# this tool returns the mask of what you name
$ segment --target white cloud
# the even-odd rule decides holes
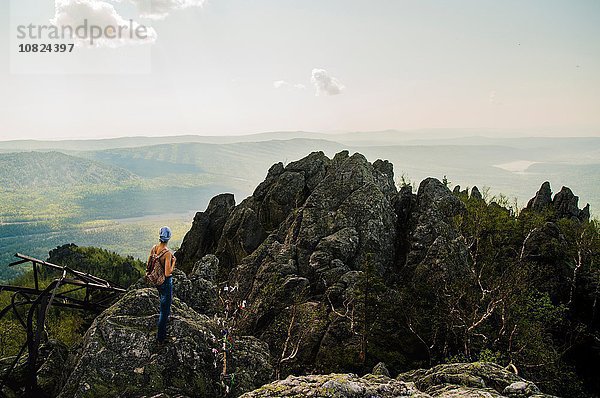
[[[489,94],[489,103],[495,105],[502,105],[502,103],[498,98],[498,96],[496,90],[492,90]]]
[[[274,89],[286,89],[290,90],[293,89],[302,90],[306,89],[306,86],[302,84],[292,84],[288,82],[281,80],[280,80],[273,82]]]
[[[151,27],[143,26],[133,20],[125,20],[115,9],[113,5],[100,0],[55,0],[55,17],[49,21],[57,27],[60,32],[74,32],[73,39],[76,45],[86,47],[107,47],[114,48],[129,45],[155,43],[157,36],[156,31]],[[70,30],[64,30],[63,27],[70,27]],[[67,38],[71,34],[67,33]]]
[[[141,17],[144,18],[159,20],[166,18],[172,11],[181,10],[193,7],[200,7],[204,4],[206,0],[128,0],[137,7]],[[112,0],[115,1],[122,1],[120,0]]]
[[[338,95],[344,90],[345,86],[334,77],[329,74],[326,70],[320,69],[312,69],[312,76],[311,80],[316,89],[316,96],[325,95]]]

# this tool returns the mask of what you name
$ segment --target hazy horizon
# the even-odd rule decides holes
[[[257,136],[273,134],[289,134],[292,140],[294,134],[306,134],[323,135],[332,137],[355,134],[374,134],[386,132],[396,133],[400,135],[405,134],[409,140],[417,139],[432,140],[442,138],[450,139],[475,137],[504,139],[517,138],[600,138],[600,128],[583,128],[570,130],[565,128],[516,129],[466,128],[421,128],[419,129],[389,129],[366,131],[313,131],[293,130],[245,132],[226,132],[222,134],[198,133],[166,133],[146,134],[142,133],[136,134],[85,136],[62,136],[31,138],[22,138],[0,137],[0,142],[21,141],[86,141],[137,138],[166,138],[189,137],[204,137],[208,138],[227,137],[232,138]],[[433,132],[441,133],[444,137],[437,135],[431,136]],[[422,137],[417,136],[422,133]]]

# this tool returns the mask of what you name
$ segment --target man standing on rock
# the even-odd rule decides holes
[[[157,265],[164,271],[164,282],[157,286],[160,299],[160,313],[158,321],[158,328],[157,339],[159,344],[163,344],[166,339],[166,332],[167,322],[169,318],[172,299],[173,290],[172,273],[175,267],[176,259],[167,246],[172,234],[171,229],[167,226],[160,228],[159,237],[160,242],[151,249],[149,262],[154,257],[158,263]]]

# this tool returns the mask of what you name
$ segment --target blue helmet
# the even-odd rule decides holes
[[[172,235],[171,229],[167,226],[165,226],[160,229],[159,238],[161,242],[165,243],[169,241]]]

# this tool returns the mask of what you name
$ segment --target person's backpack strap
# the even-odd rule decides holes
[[[157,259],[159,259],[170,250],[168,248],[164,248],[161,252],[157,254]]]

